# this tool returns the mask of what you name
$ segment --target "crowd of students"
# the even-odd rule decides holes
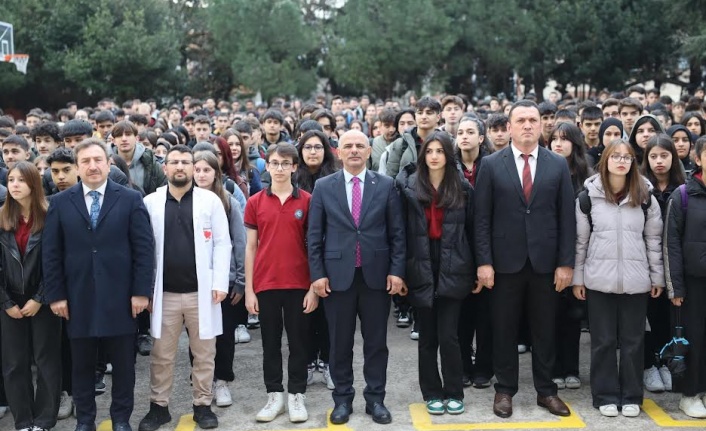
[[[91,369],[90,393],[104,393],[106,372],[130,373],[117,351],[114,331],[84,333],[68,318],[69,308],[91,314],[90,301],[77,304],[56,290],[71,290],[70,275],[57,282],[47,268],[67,265],[56,242],[67,193],[83,188],[89,231],[96,230],[111,186],[126,187],[141,198],[153,230],[156,275],[148,307],[140,295],[132,295],[133,332],[127,331],[136,354],[152,355],[150,411],[140,423],[140,431],[153,431],[171,420],[168,404],[172,383],[176,341],[184,321],[189,332],[195,421],[204,429],[219,426],[209,406],[229,407],[235,345],[251,341],[249,330],[260,327],[263,346],[263,370],[267,401],[255,420],[268,423],[288,409],[291,422],[306,422],[305,388],[319,380],[334,392],[333,423],[345,423],[352,412],[352,371],[348,374],[348,329],[340,291],[353,286],[363,327],[389,312],[390,304],[366,292],[378,290],[364,236],[340,249],[344,232],[333,227],[328,200],[337,197],[351,224],[353,234],[368,230],[361,217],[382,217],[388,232],[372,252],[389,260],[383,290],[391,294],[397,327],[411,328],[410,338],[418,341],[420,391],[430,414],[464,413],[464,387],[488,388],[496,378],[494,412],[502,418],[512,415],[512,397],[517,391],[517,354],[531,350],[538,404],[557,416],[570,414],[556,389],[580,389],[579,344],[581,330],[591,328],[590,384],[593,404],[604,416],[638,416],[644,392],[681,391],[680,409],[688,416],[706,419],[706,237],[704,233],[706,127],[703,89],[678,101],[636,85],[625,91],[578,102],[569,96],[536,104],[531,96],[514,104],[492,98],[472,106],[462,96],[422,97],[408,105],[337,96],[308,103],[275,99],[271,107],[185,98],[182,105],[159,110],[148,102],[128,101],[119,109],[106,99],[94,110],[71,103],[54,117],[35,108],[22,120],[0,115],[3,167],[0,171],[0,261],[2,269],[0,329],[4,388],[0,385],[0,415],[11,409],[17,430],[52,429],[58,420],[76,414],[79,431],[95,430],[95,401],[87,401],[85,371]],[[386,337],[366,329],[366,411],[380,424],[393,420],[383,403],[387,357]],[[686,358],[687,374],[675,380],[659,354],[677,324],[683,326],[692,348]],[[393,177],[395,194],[388,197],[388,206],[369,215],[370,197]],[[281,342],[283,328],[289,340],[287,398],[284,394]],[[114,429],[122,431],[133,407],[111,408]],[[351,280],[329,282],[332,270],[351,258]],[[76,361],[76,353],[95,350],[96,359]],[[204,279],[224,267],[229,280]],[[37,368],[36,391],[32,388],[32,364]],[[85,337],[98,340],[87,351]],[[346,180],[336,189],[335,178]]]

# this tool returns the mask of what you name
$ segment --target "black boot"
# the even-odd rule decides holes
[[[193,419],[198,425],[202,429],[210,429],[218,427],[218,419],[216,415],[211,410],[210,406],[199,406],[193,405],[194,412]]]
[[[139,424],[138,431],[155,431],[163,425],[170,422],[172,418],[169,412],[168,407],[164,407],[154,403],[150,403],[150,407],[149,411]]]

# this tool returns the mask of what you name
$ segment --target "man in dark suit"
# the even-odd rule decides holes
[[[388,424],[393,419],[384,404],[388,350],[386,342],[390,297],[402,290],[405,267],[405,236],[400,199],[394,188],[392,179],[366,170],[366,162],[372,152],[367,137],[359,131],[349,131],[342,136],[338,148],[344,169],[317,181],[312,196],[309,214],[308,243],[310,274],[315,292],[324,299],[331,342],[329,365],[334,387],[333,396],[335,407],[330,417],[331,423],[340,424],[348,422],[354,396],[352,363],[356,317],[360,316],[364,345],[365,362],[364,366],[366,411],[376,423]]]
[[[512,140],[511,145],[485,158],[476,182],[476,249],[479,281],[492,291],[493,358],[495,375],[497,379],[494,413],[502,418],[512,416],[512,398],[518,390],[518,357],[517,353],[519,318],[527,308],[533,345],[532,356],[534,384],[538,394],[537,403],[555,415],[566,416],[570,414],[567,407],[557,396],[557,387],[551,379],[555,360],[555,311],[557,294],[568,286],[572,279],[575,251],[576,229],[573,188],[566,160],[538,145],[541,133],[541,122],[538,108],[534,102],[524,100],[514,104],[510,112],[508,124]]]
[[[139,193],[116,184],[108,179],[109,165],[107,148],[99,139],[86,139],[74,148],[81,182],[54,197],[49,208],[43,233],[43,267],[46,299],[55,314],[66,319],[73,360],[72,373],[73,392],[77,421],[76,431],[95,431],[96,406],[94,397],[97,348],[99,341],[109,354],[113,367],[112,403],[110,410],[113,431],[131,431],[129,420],[133,409],[136,315],[148,308],[154,273],[154,240],[148,214]]]

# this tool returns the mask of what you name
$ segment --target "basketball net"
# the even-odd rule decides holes
[[[15,64],[16,69],[21,73],[26,74],[29,56],[30,55],[24,54],[13,54],[11,55],[5,55],[3,61],[8,62]]]

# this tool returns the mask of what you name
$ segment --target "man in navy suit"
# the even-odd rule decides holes
[[[151,294],[154,271],[154,241],[148,213],[138,192],[120,186],[108,179],[109,166],[107,146],[100,140],[87,138],[74,148],[81,182],[53,197],[49,208],[43,233],[43,267],[46,298],[55,314],[66,319],[73,360],[72,373],[73,392],[77,421],[76,431],[95,431],[96,406],[94,397],[97,348],[99,341],[109,354],[113,367],[112,403],[110,410],[113,431],[131,431],[129,421],[133,408],[136,316],[148,307]]]
[[[556,415],[566,416],[570,414],[567,407],[557,396],[557,385],[551,380],[555,359],[555,311],[557,294],[568,286],[572,278],[575,252],[576,230],[573,188],[567,163],[565,159],[538,145],[541,133],[539,109],[534,102],[524,100],[514,104],[509,115],[509,128],[512,140],[511,145],[485,158],[478,174],[475,200],[476,255],[479,282],[492,290],[493,357],[494,370],[497,380],[494,413],[502,418],[512,416],[512,398],[518,391],[518,357],[517,353],[519,318],[527,310],[531,330],[533,374],[538,404]]]
[[[308,243],[310,274],[315,292],[324,299],[331,343],[329,366],[335,388],[333,392],[335,407],[330,417],[331,423],[340,424],[347,422],[351,413],[354,395],[352,362],[356,317],[360,316],[365,358],[364,366],[366,411],[376,423],[388,424],[393,419],[384,404],[388,350],[386,342],[391,295],[398,294],[402,290],[405,267],[405,232],[400,199],[394,188],[392,179],[367,170],[366,166],[371,150],[368,138],[359,131],[349,131],[342,136],[338,148],[344,169],[317,181],[312,195],[309,214]]]

